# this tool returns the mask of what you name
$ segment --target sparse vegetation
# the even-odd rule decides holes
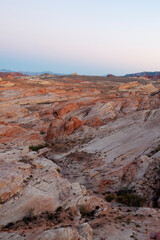
[[[29,149],[33,151],[37,151],[43,148],[48,147],[50,146],[48,145],[50,144],[47,143],[43,144],[33,145],[29,146]]]
[[[94,210],[86,209],[88,208],[84,205],[80,205],[79,209],[80,211],[80,215],[81,213],[82,217],[93,217],[95,213],[96,209],[97,211],[97,205]]]
[[[113,194],[108,194],[105,198],[105,200],[108,202],[112,202],[110,201],[114,200],[114,198],[115,198]]]
[[[58,168],[56,169],[59,174],[60,172],[62,171]]]
[[[83,217],[84,216],[88,214],[88,210],[87,210],[86,206],[82,205],[80,205],[80,209],[79,207],[80,213]]]
[[[48,220],[53,220],[55,217],[55,213],[51,212],[46,212]]]
[[[44,131],[40,131],[40,134],[43,135],[46,133]]]
[[[138,195],[131,189],[124,188],[124,189],[119,190],[117,194],[117,201],[120,203],[124,204],[128,206],[138,207],[142,207],[144,204],[146,200],[146,199]]]
[[[56,210],[56,212],[61,212],[63,209],[62,205],[61,207],[60,205]]]
[[[28,223],[33,221],[37,219],[37,216],[34,215],[34,208],[31,208],[31,210],[30,208],[28,213],[25,217],[24,216],[22,220],[26,223],[24,224],[28,224]]]
[[[33,217],[34,215],[34,208],[30,208],[29,211],[29,216]]]
[[[5,227],[5,228],[9,229],[13,227],[15,225],[13,224],[15,223],[12,222],[8,223]]]
[[[126,212],[128,212],[128,213],[132,211],[129,209],[128,208]]]
[[[53,221],[57,223],[60,223],[61,222],[61,218],[60,215],[63,210],[63,207],[61,206],[59,206],[56,210],[55,212],[49,212],[47,211],[46,213],[48,220]]]
[[[118,220],[122,220],[123,218],[123,216],[118,216],[117,218]]]
[[[129,217],[126,221],[126,225],[127,223],[129,225],[131,221],[131,219]]]

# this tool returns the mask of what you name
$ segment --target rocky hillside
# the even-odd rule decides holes
[[[8,73],[0,78],[0,204],[0,240],[29,240],[33,239],[40,240],[124,240],[136,239],[134,240],[160,239],[160,120],[160,81],[156,80],[141,78],[113,77],[115,76],[101,77],[79,76],[80,75],[60,76],[47,74],[32,76],[26,76],[19,74]]]

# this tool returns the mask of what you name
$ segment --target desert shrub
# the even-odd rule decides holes
[[[46,212],[48,220],[52,220],[55,219],[55,214],[52,212]]]
[[[88,210],[87,210],[86,206],[82,205],[80,205],[79,209],[82,216],[84,216],[88,214]]]
[[[4,227],[7,228],[8,228],[8,229],[13,227],[15,225],[13,224],[15,223],[11,222],[9,223]]]
[[[32,218],[29,216],[25,216],[25,218],[24,216],[22,220],[26,223],[24,224],[27,224],[32,221]]]
[[[110,201],[114,200],[114,198],[115,198],[113,194],[108,194],[105,198],[105,200],[108,202],[112,202]]]
[[[84,205],[80,205],[79,209],[80,211],[80,215],[81,213],[82,217],[93,217],[95,213],[96,209],[96,208],[93,210],[86,209],[88,208]]]
[[[131,219],[129,217],[126,221],[127,224],[129,225],[131,221]]]
[[[48,145],[50,144],[47,143],[43,144],[33,145],[29,146],[29,149],[33,151],[37,151],[43,148],[48,147],[50,146]]]
[[[124,195],[129,193],[133,193],[134,191],[131,189],[125,188],[120,189],[117,193],[118,197],[120,195]]]
[[[61,212],[63,209],[62,205],[61,207],[60,205],[56,210],[56,212]]]
[[[132,211],[129,209],[128,208],[126,212],[128,212],[128,213]]]
[[[40,134],[43,135],[46,133],[44,131],[40,131]]]
[[[62,206],[59,206],[56,210],[55,212],[51,212],[47,211],[45,213],[48,219],[49,220],[54,222],[55,223],[60,223],[62,221],[61,216],[62,211],[64,210]],[[63,221],[65,218],[65,216],[63,216]]]
[[[34,215],[34,208],[30,208],[28,213],[25,217],[24,216],[22,220],[27,224],[30,222],[35,221],[33,220],[37,220],[37,216]]]
[[[118,221],[119,220],[122,220],[123,218],[123,216],[117,216]]]
[[[29,210],[29,214],[27,214],[31,217],[35,216],[34,215],[34,208],[30,208]]]
[[[142,207],[146,200],[144,200],[146,199],[138,195],[134,192],[132,191],[134,190],[130,189],[124,188],[126,189],[122,189],[118,191],[117,196],[117,200],[118,202],[126,205],[132,207],[130,206],[137,207]]]

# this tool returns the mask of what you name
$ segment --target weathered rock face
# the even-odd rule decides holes
[[[126,90],[134,88],[140,85],[138,82],[133,82],[126,84],[122,84],[119,88],[119,90]]]
[[[81,100],[78,104],[68,105],[65,104],[63,110],[61,104],[59,110],[57,106],[57,108],[54,112],[55,119],[52,122],[48,130],[47,135],[47,141],[54,142],[59,139],[66,139],[67,135],[71,134],[78,128],[82,126],[87,126],[91,127],[95,129],[95,127],[105,125],[110,122],[115,120],[116,118],[125,117],[126,115],[134,113],[136,111],[152,109],[158,108],[160,103],[160,99],[159,99],[158,95],[153,98],[141,95],[137,96],[136,92],[133,92],[136,94],[132,96],[127,94],[123,95],[123,99],[120,95],[118,99],[113,95],[109,97],[112,97],[112,101],[100,100],[95,103],[95,100],[91,102],[87,103],[86,102],[82,103]],[[141,86],[142,93],[144,89]],[[83,127],[79,129],[83,131]],[[92,132],[92,129],[89,130]],[[152,87],[151,90],[152,92]]]
[[[78,233],[75,229],[69,228],[64,229],[62,228],[63,229],[49,230],[43,233],[35,239],[38,240],[57,240],[55,239],[64,240],[78,240],[80,237]]]
[[[81,143],[86,144],[73,152],[73,147],[71,153],[57,157],[51,153],[51,157],[57,164],[61,166],[63,174],[72,181],[77,181],[96,192],[104,193],[107,191],[115,191],[124,186],[138,186],[138,180],[142,185],[142,189],[144,185],[142,181],[148,181],[149,175],[153,175],[153,182],[148,182],[148,186],[155,185],[154,182],[158,180],[159,175],[158,172],[159,167],[150,174],[146,172],[151,168],[150,163],[156,161],[142,155],[147,155],[157,147],[159,140],[159,127],[160,129],[159,121],[160,113],[158,109],[153,113],[151,112],[147,118],[145,112],[136,113],[124,118],[117,119],[114,123],[106,124],[95,132],[92,132],[91,139],[93,140],[90,142],[81,139]],[[78,138],[79,142],[81,137],[84,138],[86,133],[79,133],[84,130],[79,130],[73,134],[74,139]],[[153,196],[148,190],[148,195],[150,195],[150,201]],[[61,148],[65,148],[64,147],[61,143]],[[94,140],[93,138],[93,134],[95,134]],[[155,165],[159,166],[157,163]]]
[[[15,240],[24,240],[25,238],[17,233],[13,232],[14,233],[10,233],[4,232],[6,233],[0,233],[0,239],[3,240],[10,240],[8,239]]]
[[[1,217],[0,221],[0,225],[5,225],[10,222],[14,222],[19,220],[26,216],[29,212],[31,208],[34,209],[34,214],[36,215],[40,214],[45,211],[54,212],[58,207],[62,206],[66,208],[73,206],[78,206],[78,201],[85,196],[86,193],[85,188],[80,187],[79,183],[75,183],[71,185],[67,180],[62,178],[59,174],[55,168],[54,164],[49,163],[50,166],[43,167],[43,164],[41,167],[34,171],[34,175],[27,179],[28,183],[27,186],[23,187],[20,192],[21,182],[24,179],[21,176],[20,180],[16,178],[16,174],[14,177],[16,182],[13,185],[6,182],[6,184],[11,191],[11,193],[6,189],[7,187],[3,189],[2,199],[6,200],[19,191],[20,194],[16,201],[12,199],[3,204],[0,210]],[[21,181],[16,184],[19,186],[14,186],[18,180]],[[34,161],[32,164],[34,167]]]
[[[53,230],[49,230],[43,233],[35,239],[38,240],[72,240],[91,240],[92,238],[92,230],[88,224],[84,224],[80,226],[78,232],[76,229],[72,228],[62,228]]]
[[[23,186],[23,182],[29,175],[30,171],[30,167],[26,165],[26,166],[22,164],[1,163],[0,174],[1,178],[0,179],[0,202],[3,203],[9,199],[10,198],[22,191]]]
[[[41,239],[108,240],[140,239],[144,240],[149,239],[152,232],[152,237],[158,239],[160,208],[160,170],[159,166],[160,152],[160,121],[160,96],[158,92],[160,88],[160,82],[143,79],[119,78],[112,76],[105,78],[74,75],[66,76],[53,76],[49,74],[31,77],[17,74],[1,75],[0,84],[0,170],[0,239],[20,240]],[[117,204],[117,193],[122,187],[133,188],[138,195],[144,196],[147,200],[145,204],[146,208],[133,208]],[[104,197],[110,195],[111,203],[105,201]]]
[[[92,240],[92,230],[88,223],[86,223],[79,225],[77,229],[72,227],[61,228],[44,231],[43,233],[39,234],[34,234],[29,236],[29,238],[27,237],[28,240],[30,239],[41,240]],[[0,239],[5,240],[10,240],[8,239],[17,240],[25,240],[26,238],[14,232],[12,233],[0,233]]]
[[[150,206],[155,207],[159,207],[160,195],[159,188],[160,190],[160,180],[159,176],[160,170],[160,158],[158,157],[153,157],[143,156],[139,158],[141,159],[137,159],[136,164],[134,161],[132,166],[127,170],[124,181],[127,182],[127,178],[129,175],[131,178],[128,182],[129,182],[131,187],[134,187],[139,194],[145,196],[146,199],[149,205]],[[132,172],[132,178],[130,172],[131,174]]]
[[[71,134],[72,133],[83,124],[81,120],[80,120],[76,117],[71,117],[68,122],[65,126],[65,131],[67,135]]]
[[[59,118],[53,121],[47,134],[47,140],[50,140],[51,138],[55,139],[63,137],[72,133],[78,128],[83,125],[83,122],[76,117],[72,117],[67,121],[63,119],[59,119]]]

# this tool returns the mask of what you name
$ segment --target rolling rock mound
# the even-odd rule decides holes
[[[33,239],[40,240],[44,239],[55,240],[99,240],[158,239],[160,222],[160,147],[160,94],[151,95],[160,89],[160,83],[143,79],[138,79],[115,77],[90,77],[77,75],[59,76],[49,74],[33,76],[26,76],[14,73],[11,77],[2,73],[0,81],[0,165],[0,239],[27,240]]]

